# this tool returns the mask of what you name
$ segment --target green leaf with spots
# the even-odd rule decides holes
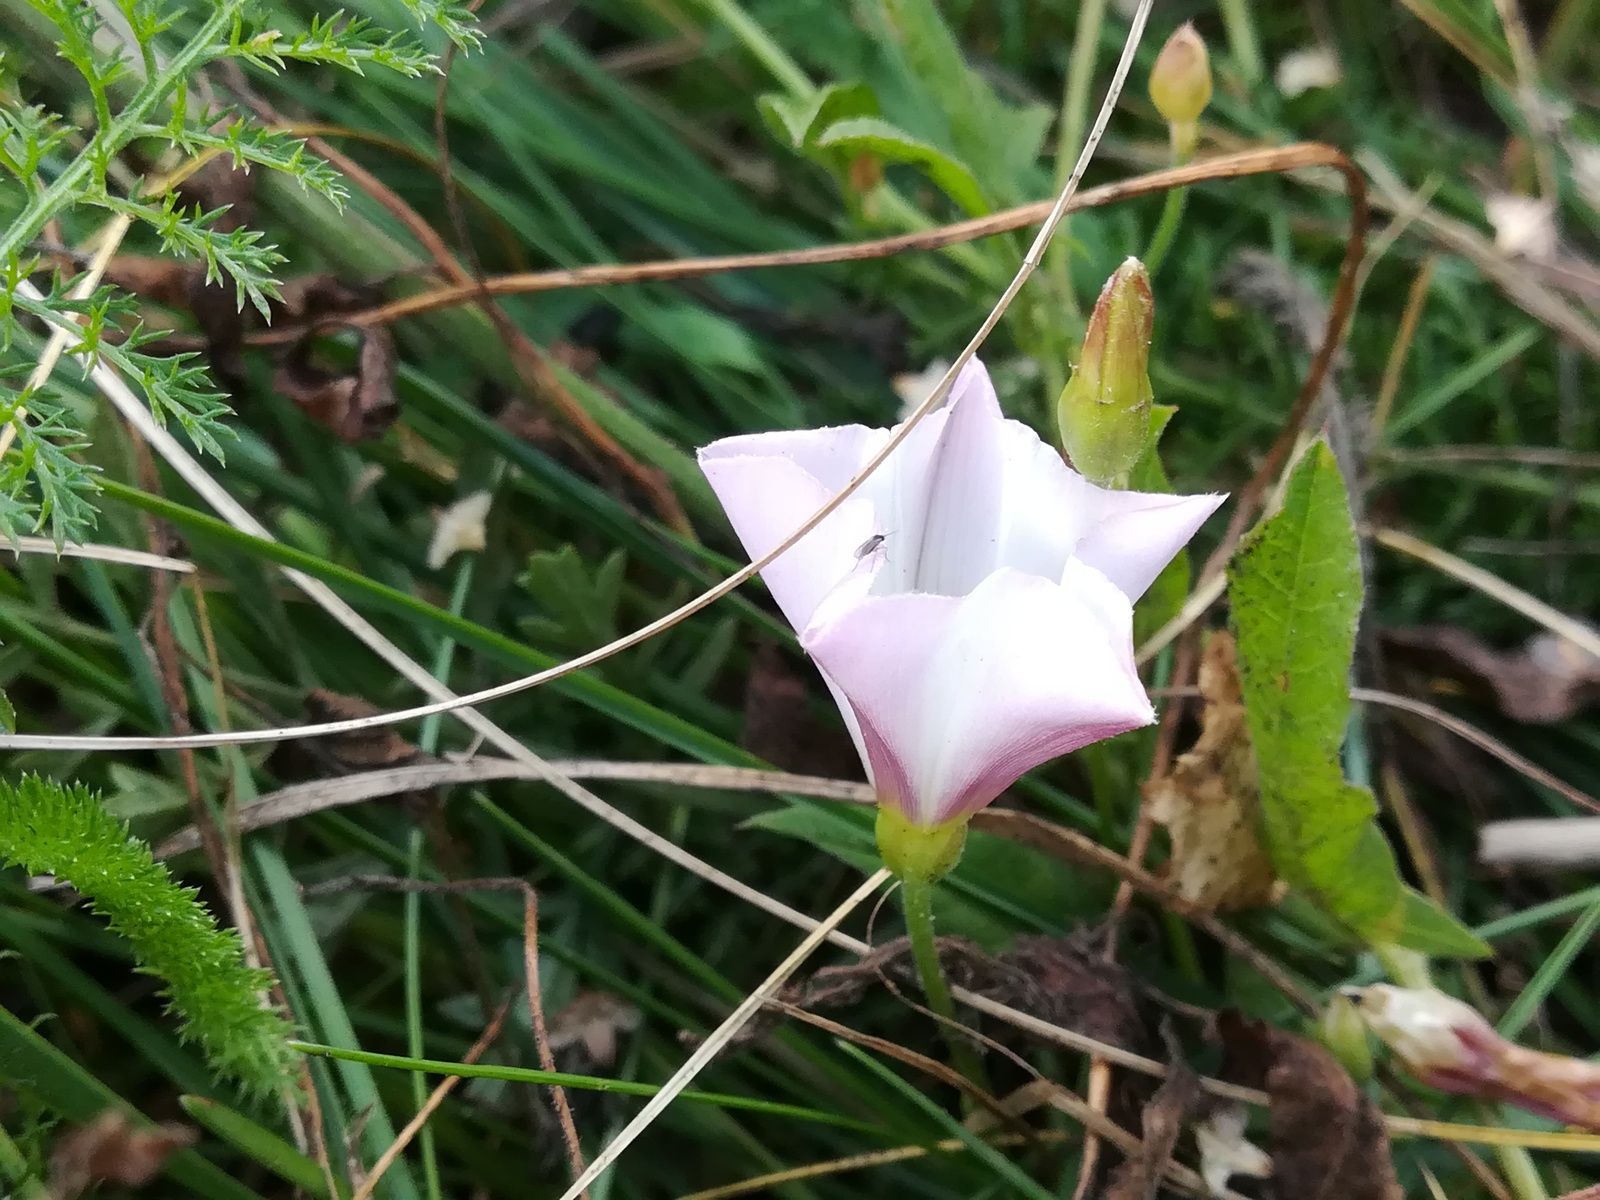
[[[1311,446],[1293,473],[1280,511],[1252,532],[1230,566],[1230,600],[1237,632],[1241,681],[1260,782],[1264,840],[1278,873],[1369,943],[1395,943],[1432,953],[1474,955],[1488,950],[1453,919],[1404,885],[1389,845],[1374,821],[1378,809],[1371,793],[1344,780],[1339,757],[1350,710],[1349,681],[1363,590],[1356,535],[1341,474],[1329,448],[1320,441]]]

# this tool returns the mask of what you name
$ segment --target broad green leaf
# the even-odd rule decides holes
[[[16,714],[14,706],[2,689],[0,692],[0,730],[7,732],[16,732]]]
[[[1401,925],[1395,941],[1399,946],[1433,956],[1468,957],[1487,957],[1492,949],[1478,936],[1465,928],[1450,915],[1441,911],[1429,898],[1406,887],[1403,891],[1403,906]]]
[[[816,137],[814,144],[818,150],[841,152],[850,155],[869,153],[888,161],[916,166],[971,215],[983,215],[991,210],[972,172],[967,166],[937,147],[916,138],[878,117],[856,117],[835,122]]]
[[[1049,104],[1031,104],[1013,109],[1001,100],[982,73],[968,67],[960,44],[935,0],[879,0],[906,64],[948,122],[950,148],[984,181],[987,199],[999,203],[1019,202],[1033,193],[1028,176],[1036,170],[1039,153],[1056,112]]]
[[[1392,851],[1374,821],[1378,807],[1370,791],[1346,782],[1338,763],[1350,707],[1349,682],[1362,589],[1356,534],[1339,468],[1328,446],[1315,442],[1292,474],[1280,511],[1251,533],[1230,567],[1230,600],[1238,636],[1240,676],[1260,781],[1264,839],[1279,876],[1316,899],[1332,915],[1369,942],[1426,943],[1441,953],[1482,953],[1482,946],[1450,917],[1404,887]]]
[[[774,135],[798,151],[808,149],[818,133],[837,121],[853,117],[877,115],[880,111],[877,99],[870,87],[860,82],[832,83],[818,89],[804,101],[782,93],[764,95],[757,100],[760,111]]]

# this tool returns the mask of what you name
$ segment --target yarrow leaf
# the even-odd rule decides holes
[[[220,929],[192,891],[175,883],[142,842],[130,836],[124,824],[106,812],[97,798],[80,785],[67,786],[28,775],[15,784],[0,781],[0,858],[35,874],[49,873],[71,884],[130,946],[142,971],[165,980],[163,992],[180,1021],[180,1035],[199,1044],[215,1072],[261,1095],[291,1080],[290,1026],[279,1014],[261,1005],[258,994],[271,982],[266,973],[246,967],[238,934]]]

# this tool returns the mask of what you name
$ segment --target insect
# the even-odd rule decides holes
[[[881,547],[886,539],[886,534],[874,534],[863,542],[855,551],[854,556],[857,561],[861,560]]]

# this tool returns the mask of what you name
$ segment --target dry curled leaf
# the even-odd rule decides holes
[[[1120,1048],[1147,1055],[1153,1047],[1148,1026],[1139,1006],[1133,977],[1122,967],[1104,960],[1098,938],[1086,932],[1066,937],[1020,936],[1010,951],[992,956],[964,937],[937,938],[939,957],[950,983],[1048,1022]],[[825,968],[783,990],[777,998],[789,1006],[809,1010],[852,1006],[886,982],[917,997],[921,988],[908,938],[898,938],[878,946],[854,963]],[[779,1010],[769,1010],[747,1027],[745,1041],[770,1029],[783,1018]]]
[[[157,1126],[135,1125],[126,1112],[108,1109],[87,1126],[72,1129],[58,1139],[51,1153],[48,1194],[52,1200],[72,1200],[101,1182],[138,1189],[151,1183],[173,1151],[193,1145],[199,1137],[193,1128],[172,1122]]]
[[[1600,659],[1564,637],[1544,631],[1529,639],[1520,650],[1500,651],[1484,644],[1468,631],[1447,624],[1385,630],[1384,643],[1391,656],[1421,668],[1446,676],[1475,693],[1491,696],[1506,716],[1527,724],[1559,723],[1600,698]]]
[[[357,329],[361,342],[354,370],[333,371],[312,362],[312,337],[301,338],[288,350],[274,374],[274,387],[310,417],[331,430],[342,441],[353,444],[379,436],[395,421],[399,411],[393,388],[397,359],[392,333],[381,327]]]
[[[1232,1082],[1266,1091],[1270,1097],[1271,1159],[1274,1168],[1275,1194],[1283,1200],[1402,1200],[1403,1193],[1394,1173],[1386,1130],[1380,1113],[1329,1051],[1313,1041],[1227,1011],[1218,1015],[1216,1027],[1226,1052],[1223,1076]]]
[[[494,494],[485,490],[467,495],[437,514],[434,531],[427,554],[427,562],[430,569],[439,570],[457,553],[482,551],[486,544],[486,523]]]
[[[1419,1080],[1442,1091],[1500,1101],[1573,1125],[1600,1131],[1600,1063],[1527,1049],[1502,1038],[1482,1015],[1465,1003],[1438,991],[1376,985],[1347,991],[1364,1020]]]
[[[581,991],[574,999],[551,1017],[549,1024],[549,1043],[552,1051],[559,1051],[573,1045],[582,1045],[590,1062],[599,1067],[610,1067],[615,1063],[618,1034],[636,1029],[640,1021],[640,1012],[636,1007],[613,994],[596,990]]]
[[[1142,1143],[1139,1155],[1121,1162],[1111,1176],[1103,1200],[1155,1200],[1183,1128],[1201,1100],[1202,1094],[1198,1076],[1189,1068],[1169,1030],[1164,1029],[1169,1048],[1167,1077],[1142,1111]]]
[[[1276,877],[1259,837],[1259,794],[1255,765],[1237,671],[1233,635],[1222,630],[1211,635],[1199,668],[1199,688],[1205,703],[1200,717],[1202,732],[1193,748],[1178,758],[1167,775],[1143,785],[1152,818],[1169,829],[1173,854],[1166,870],[1167,879],[1183,897],[1206,911],[1233,911],[1276,904],[1286,888]]]

